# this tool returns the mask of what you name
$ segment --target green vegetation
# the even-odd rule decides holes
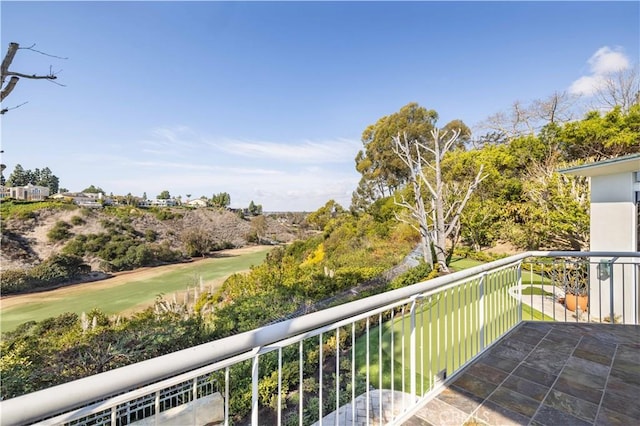
[[[41,264],[28,270],[18,269],[13,270],[9,269],[2,270],[0,274],[0,292],[4,294],[13,294],[27,291],[48,289],[62,283],[72,281],[82,274],[89,272],[90,268],[86,265],[81,257],[70,254],[58,254],[53,256]],[[2,310],[2,320],[5,320],[6,309]]]
[[[0,203],[0,215],[4,221],[5,220],[13,218],[22,219],[29,219],[34,218],[37,211],[45,209],[60,210],[75,210],[79,208],[75,205],[70,203],[59,201],[41,201],[37,202],[13,200],[7,200]]]
[[[51,228],[47,234],[47,236],[50,242],[57,242],[66,240],[70,238],[73,234],[68,230],[73,226],[63,221],[57,221],[55,225]]]
[[[302,312],[321,301],[335,304],[424,280],[437,275],[444,265],[455,271],[494,259],[479,250],[502,241],[523,249],[582,249],[588,242],[588,186],[585,179],[558,174],[558,168],[635,152],[640,134],[640,105],[634,105],[624,112],[617,108],[605,114],[591,112],[582,120],[568,123],[548,122],[536,127],[541,130],[490,133],[471,142],[468,130],[460,121],[449,123],[445,128],[462,130],[460,142],[442,158],[441,170],[446,189],[443,203],[452,208],[462,204],[461,195],[482,165],[484,178],[473,190],[452,231],[445,261],[432,268],[427,262],[392,280],[383,274],[401,263],[426,234],[419,227],[432,231],[435,221],[428,215],[421,225],[406,219],[404,200],[415,199],[407,170],[390,147],[390,139],[401,131],[425,143],[433,142],[429,135],[435,127],[437,112],[410,103],[398,113],[381,119],[362,133],[363,149],[356,158],[356,168],[363,175],[348,211],[332,200],[306,218],[309,226],[317,230],[316,236],[274,249],[247,274],[232,274],[217,291],[203,293],[191,307],[158,300],[165,314],[154,314],[152,309],[118,323],[106,317],[107,307],[93,313],[98,325],[91,328],[76,314],[64,314],[36,323],[25,323],[3,337],[0,370],[3,376],[2,397],[20,394],[199,343],[246,331]],[[157,241],[157,233],[138,234],[131,224],[134,216],[144,214],[138,208],[107,209],[114,218],[103,223],[106,233],[73,236],[64,247],[65,256],[94,256],[102,259],[105,269],[115,271],[176,259],[179,255]],[[447,329],[458,350],[442,357],[425,352],[426,373],[420,383],[428,386],[436,371],[455,368],[477,349],[477,336],[450,329],[453,316],[464,331],[479,328],[465,304],[477,297],[475,282],[424,299],[418,308],[421,325],[418,338],[435,348],[440,347]],[[377,377],[377,336],[382,335],[383,384],[399,379],[388,374],[391,350],[395,352],[396,371],[404,371],[401,336],[407,334],[408,322],[400,309],[379,329],[377,320],[370,320],[368,339],[364,321],[356,324],[357,352],[369,345],[373,377]],[[323,384],[315,382],[318,356],[334,352],[350,353],[351,330],[341,330],[339,336],[329,333],[305,342],[305,423],[316,421],[319,388],[336,389],[331,377]],[[232,388],[229,404],[236,420],[241,420],[250,410],[249,362],[230,369]],[[275,356],[271,353],[260,359],[260,403],[264,409],[274,408],[277,400],[276,377],[272,375]],[[295,405],[299,380],[296,348],[283,350],[283,395],[287,405]],[[128,294],[119,289],[117,296],[96,293],[91,299],[139,301],[140,293],[158,295],[169,291],[162,286],[173,280],[166,278],[132,286]],[[226,243],[210,240],[202,232],[182,235],[188,255],[202,255]],[[484,294],[484,302],[506,307],[515,322],[517,305],[503,288]],[[552,267],[538,264],[523,266],[529,284],[548,283]],[[486,312],[485,337],[490,341],[506,330],[495,312]],[[69,272],[57,263],[41,270],[34,279],[55,279]],[[441,242],[425,245],[425,253],[442,260]],[[8,281],[3,270],[0,284],[24,282],[27,289],[34,285],[29,279],[17,276]],[[522,318],[551,319],[524,305]],[[159,220],[180,219],[168,210],[151,211]],[[264,226],[258,221],[252,224],[251,235],[259,242]],[[427,208],[436,204],[436,197],[424,192]],[[340,364],[347,378],[352,367],[346,358]],[[57,225],[56,242],[62,240],[64,225]],[[251,202],[250,213],[259,215],[262,207]],[[366,357],[358,357],[356,371],[362,371]],[[356,388],[362,390],[362,373],[356,373]],[[85,302],[69,299],[63,309]],[[324,402],[329,410],[334,399],[325,394]],[[347,294],[356,286],[364,290],[356,296]],[[228,198],[221,192],[217,203],[224,205]],[[347,393],[351,384],[338,384]],[[189,277],[174,278],[183,284]]]
[[[536,295],[553,296],[553,293],[549,292],[546,291],[539,287],[533,286],[527,286],[522,289],[522,295]]]
[[[59,178],[53,174],[51,170],[47,167],[41,169],[37,168],[33,170],[25,170],[20,164],[16,164],[14,170],[7,180],[6,185],[10,187],[25,186],[29,184],[40,186],[48,187],[50,195],[58,192],[59,186]]]

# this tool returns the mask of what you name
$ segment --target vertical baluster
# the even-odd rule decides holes
[[[155,393],[154,404],[155,413],[154,420],[155,425],[159,425],[160,405],[160,391],[156,391]]]
[[[336,384],[336,398],[335,402],[336,418],[336,422],[338,422],[338,413],[340,406],[340,381],[341,383],[340,376],[340,328],[336,328],[336,376],[335,380]]]
[[[196,425],[197,423],[197,403],[196,405],[198,386],[198,378],[196,377],[195,376],[192,382],[192,401],[191,401],[193,408],[193,424]]]
[[[300,395],[299,404],[299,425],[303,425],[303,412],[304,408],[303,401],[303,372],[304,374],[303,365],[303,343],[302,339],[299,343],[299,397]]]
[[[366,420],[367,424],[369,423],[370,413],[370,319],[371,318],[367,317],[366,322],[366,375]]]
[[[395,309],[391,309],[390,327],[391,331],[390,336],[390,367],[391,383],[391,387],[392,395],[394,394],[395,384],[395,371],[394,366],[395,362],[395,337],[394,333],[395,319]],[[391,402],[391,411],[394,412],[395,398],[392,397]]]
[[[482,273],[478,287],[479,296],[478,309],[478,316],[479,324],[478,322],[479,332],[479,351],[477,352],[482,352],[485,348],[485,333],[484,296],[485,292],[484,289],[486,273]]]
[[[277,411],[277,422],[278,426],[282,425],[282,347],[278,347],[278,393],[277,402],[278,406]]]
[[[319,426],[322,426],[323,408],[323,333],[320,333],[319,338],[319,357],[318,361],[319,377],[319,405],[318,409],[319,421]]]
[[[355,322],[352,322],[351,333],[351,357],[351,376],[352,397],[351,404],[352,416],[351,418],[352,424],[356,424],[356,404],[355,400],[356,396],[356,372],[355,365],[356,367],[355,358],[355,341],[356,343],[355,337],[356,333],[355,328]]]
[[[416,299],[414,298],[411,303],[410,312],[410,348],[409,346],[410,354],[410,390],[412,398],[412,401],[415,401],[417,395],[416,392],[416,338],[415,334],[416,324]]]
[[[251,417],[253,426],[258,426],[258,413],[259,409],[258,404],[258,395],[259,373],[259,355],[257,354],[253,357],[252,364],[252,406]]]
[[[230,386],[230,367],[225,367],[225,382],[224,415],[224,426],[229,426],[229,419],[230,415],[229,410]]]
[[[382,384],[382,377],[383,379],[382,370],[383,370],[382,363],[382,313],[379,313],[378,320],[378,367],[379,371],[378,380],[379,380],[378,385],[379,393],[378,391],[379,397],[379,421],[382,425],[382,396],[381,391],[383,387]]]

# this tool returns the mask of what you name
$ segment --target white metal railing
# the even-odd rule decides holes
[[[370,424],[392,424],[417,405],[424,396],[438,388],[446,378],[458,371],[523,320],[586,321],[638,324],[640,252],[527,252],[449,275],[327,309],[68,383],[0,402],[0,418],[3,425],[26,424],[89,424],[93,425],[238,423],[243,424],[333,424],[336,416],[349,425],[357,419]],[[561,301],[568,298],[568,289],[583,283],[590,298],[587,309],[571,311]]]

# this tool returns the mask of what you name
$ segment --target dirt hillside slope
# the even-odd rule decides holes
[[[168,244],[171,249],[185,252],[184,237],[187,232],[195,232],[206,236],[211,241],[234,248],[244,247],[255,243],[256,229],[263,241],[286,243],[300,237],[302,231],[298,225],[302,221],[299,215],[292,214],[268,215],[261,217],[242,218],[234,212],[210,208],[189,209],[181,208],[170,208],[154,211],[137,208],[112,210],[78,208],[64,209],[39,209],[27,216],[3,218],[0,251],[0,267],[4,269],[27,268],[37,265],[62,250],[69,240],[58,242],[50,240],[48,233],[59,222],[64,222],[70,225],[69,231],[73,236],[113,232],[104,226],[110,223],[131,225],[140,235],[154,234],[155,242]],[[92,270],[99,270],[99,259],[86,258],[85,261],[92,266]]]

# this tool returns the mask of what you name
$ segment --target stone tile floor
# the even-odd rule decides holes
[[[464,370],[437,395],[419,409],[411,418],[404,422],[404,426],[425,425],[563,425],[640,425],[640,326],[609,324],[524,322],[503,338],[492,348]]]

